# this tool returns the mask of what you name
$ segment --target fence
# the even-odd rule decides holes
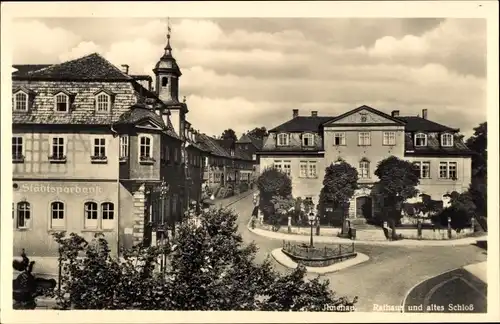
[[[307,246],[306,244],[292,244],[292,243],[283,241],[283,252],[290,255],[294,256],[295,258],[315,260],[313,259],[326,259],[333,258],[355,253],[354,242],[349,244],[339,244],[328,246],[321,248]]]

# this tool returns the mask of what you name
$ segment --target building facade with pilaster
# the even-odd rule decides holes
[[[472,153],[463,142],[458,129],[434,122],[428,118],[428,111],[424,109],[421,116],[400,116],[399,111],[395,110],[388,114],[368,106],[362,106],[337,116],[319,116],[317,111],[313,111],[310,116],[299,116],[299,109],[294,109],[290,120],[270,130],[262,148],[259,152],[261,172],[270,166],[281,169],[291,177],[294,196],[310,200],[317,205],[325,173],[325,168],[341,159],[358,169],[359,187],[349,204],[349,218],[363,218],[372,217],[374,205],[371,196],[371,188],[378,179],[374,173],[378,163],[389,156],[393,156],[413,162],[420,175],[420,184],[418,188],[421,194],[425,194],[436,200],[441,200],[442,196],[453,191],[462,192],[468,189],[471,182],[471,159]]]

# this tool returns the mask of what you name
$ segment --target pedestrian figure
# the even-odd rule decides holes
[[[253,209],[251,217],[251,225],[252,229],[255,228],[255,224],[258,216],[258,206],[255,206]]]

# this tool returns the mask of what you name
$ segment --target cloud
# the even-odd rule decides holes
[[[180,82],[180,95],[187,95],[190,111],[188,117],[195,127],[210,135],[219,134],[228,127],[233,127],[239,133],[261,125],[271,128],[289,119],[293,108],[298,108],[306,115],[312,110],[319,110],[321,115],[336,115],[365,104],[387,112],[397,108],[405,115],[415,115],[428,108],[432,120],[467,131],[486,119],[485,99],[486,89],[486,25],[482,19],[310,19],[298,18],[276,19],[251,18],[245,19],[172,19],[172,42],[173,53],[183,73]],[[15,32],[16,38],[22,38],[15,47],[15,63],[41,63],[62,61],[98,51],[115,65],[128,64],[132,74],[152,74],[152,69],[161,56],[166,42],[166,19],[115,18],[109,19],[93,19],[25,20]]]
[[[67,48],[72,47],[79,43],[81,37],[74,33],[63,28],[56,27],[52,28],[41,22],[36,20],[16,19],[13,23],[14,37],[12,37],[13,43],[13,58],[14,62],[30,63],[49,62],[56,63],[59,55],[67,50]]]
[[[82,57],[87,55],[90,54],[98,52],[102,52],[102,48],[98,45],[93,42],[84,41],[80,43],[75,47],[64,53],[59,56],[59,61],[63,62],[66,61]]]

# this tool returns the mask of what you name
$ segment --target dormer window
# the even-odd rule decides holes
[[[55,108],[54,108],[56,112],[68,112],[69,110],[69,96],[63,93],[60,93],[55,96]]]
[[[453,147],[453,135],[448,133],[441,135],[441,146],[446,147]]]
[[[95,109],[97,113],[109,113],[111,110],[112,106],[115,96],[115,94],[107,90],[103,89],[100,90],[94,93],[95,99]]]
[[[418,147],[423,147],[427,146],[427,134],[421,133],[417,133],[415,136],[415,146]]]
[[[28,111],[28,94],[22,91],[18,91],[18,92],[14,94],[14,101],[13,108],[14,106],[14,111]]]
[[[279,134],[278,133],[277,141],[277,145],[280,146],[288,146],[289,144],[289,134],[283,133]]]
[[[307,134],[303,134],[302,139],[302,145],[306,147],[309,147],[314,146],[314,135],[310,133],[305,133]]]

